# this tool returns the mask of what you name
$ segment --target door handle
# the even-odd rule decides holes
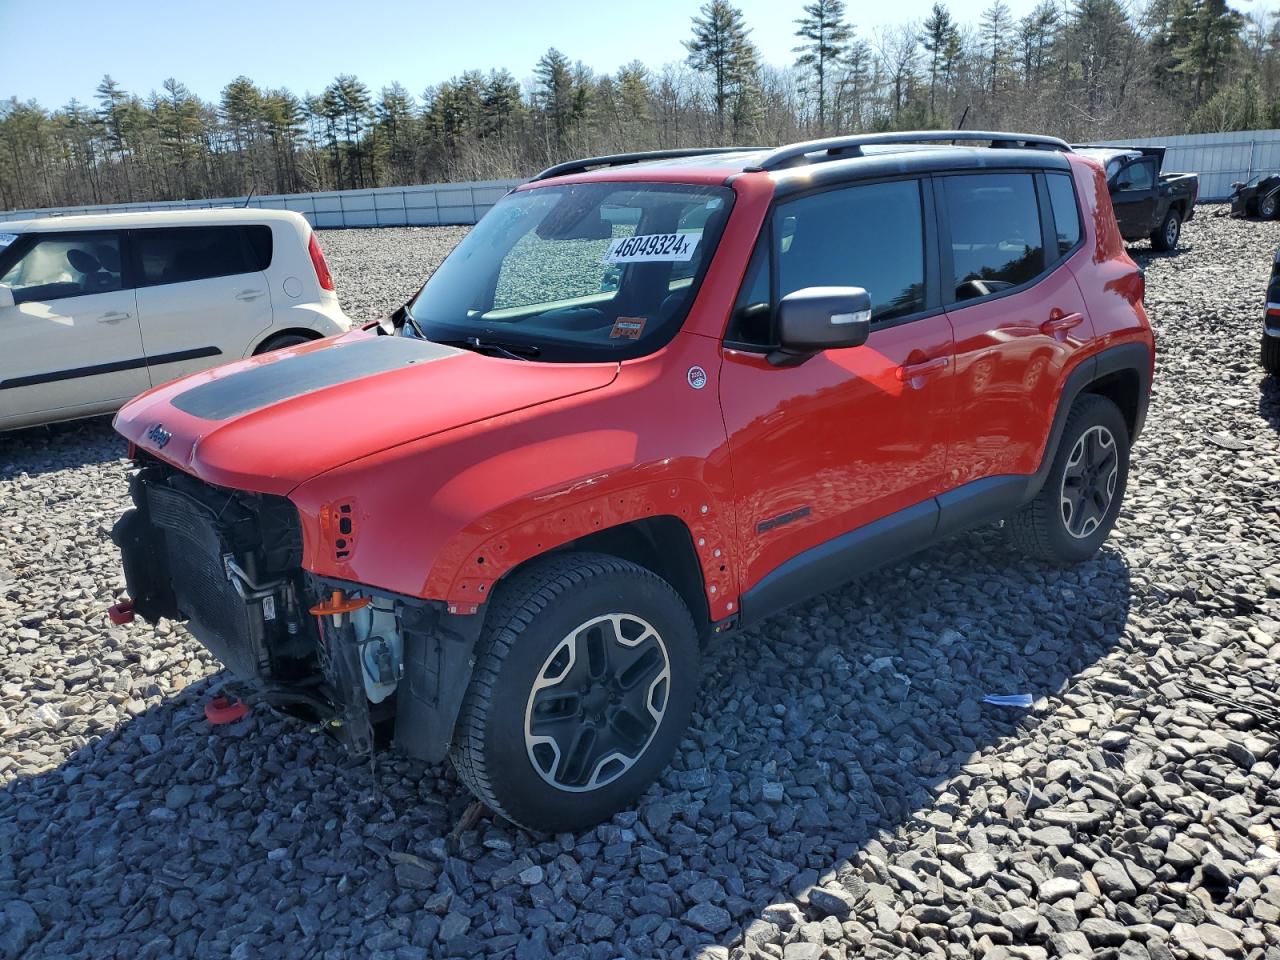
[[[1047,336],[1053,336],[1059,340],[1065,339],[1064,335],[1069,330],[1083,323],[1084,319],[1083,314],[1076,312],[1065,314],[1055,311],[1051,318],[1040,325],[1040,332]]]
[[[113,324],[130,318],[131,314],[127,312],[115,311],[110,311],[102,315],[98,318],[98,322]]]
[[[925,379],[946,370],[950,362],[950,358],[944,356],[913,364],[906,364],[899,366],[896,370],[896,377],[898,381],[909,382],[914,387],[918,388],[922,386]]]
[[[261,290],[248,289],[239,291],[235,295],[235,299],[242,301],[252,301],[261,297],[265,292]]]

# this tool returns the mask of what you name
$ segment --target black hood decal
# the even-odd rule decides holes
[[[170,403],[179,410],[207,420],[225,420],[288,399],[336,385],[415,364],[444,358],[462,352],[457,349],[428,341],[392,336],[378,336],[316,349],[249,368],[202,384],[175,396]]]

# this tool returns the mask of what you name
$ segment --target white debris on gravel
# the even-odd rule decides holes
[[[1097,559],[1073,570],[1030,565],[1009,554],[994,528],[964,536],[711,646],[700,708],[678,758],[636,809],[579,836],[535,837],[484,816],[453,845],[445,838],[471,800],[449,770],[385,756],[372,769],[294,723],[259,710],[232,727],[210,728],[201,705],[220,686],[216,663],[179,628],[112,627],[105,614],[124,587],[108,531],[127,501],[124,448],[103,420],[0,436],[0,957],[343,957],[770,958],[917,957],[1280,958],[1280,830],[1275,717],[1280,709],[1280,388],[1258,369],[1261,298],[1280,227],[1214,217],[1220,208],[1201,208],[1176,255],[1149,256],[1148,302],[1161,349],[1154,404],[1134,457],[1129,499],[1117,531]],[[327,231],[321,238],[351,315],[371,319],[404,300],[464,230]],[[1031,692],[1032,711],[982,706],[985,693]]]

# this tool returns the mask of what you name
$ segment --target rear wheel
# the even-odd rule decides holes
[[[1270,194],[1263,199],[1259,205],[1259,215],[1264,219],[1276,219],[1278,211],[1280,213],[1280,201],[1275,194]]]
[[[1179,211],[1175,209],[1170,209],[1161,225],[1151,236],[1153,248],[1158,251],[1168,251],[1176,248],[1180,237],[1181,219]]]
[[[1271,336],[1264,333],[1261,348],[1261,359],[1263,367],[1271,376],[1280,378],[1280,337]]]
[[[1085,393],[1073,404],[1049,473],[1038,496],[1011,518],[1005,526],[1014,546],[1031,557],[1061,563],[1079,563],[1095,555],[1113,527],[1124,496],[1129,464],[1129,436],[1126,422],[1118,407],[1105,397]]]
[[[286,333],[270,337],[259,346],[254,354],[260,354],[309,342],[317,338],[299,333]]]
[[[658,776],[685,732],[698,686],[698,647],[693,621],[680,597],[667,582],[634,563],[598,554],[567,554],[537,562],[500,587],[487,614],[473,676],[460,713],[450,755],[460,779],[490,808],[525,828],[553,832],[580,830],[624,808]]]

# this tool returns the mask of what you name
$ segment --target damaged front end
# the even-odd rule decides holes
[[[155,459],[144,457],[130,483],[134,506],[116,523],[112,537],[120,550],[134,612],[152,623],[164,618],[180,622],[248,688],[251,695],[292,716],[323,726],[359,756],[390,743],[409,755],[437,763],[445,757],[471,669],[472,651],[483,617],[448,615],[443,603],[379,591],[365,585],[317,577],[301,567],[302,537],[297,508],[288,498],[217,488]]]

